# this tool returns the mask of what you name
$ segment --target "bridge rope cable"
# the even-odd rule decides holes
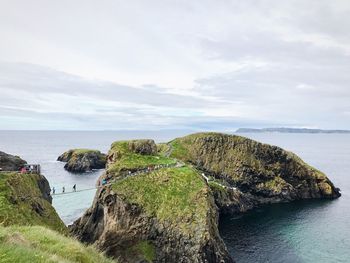
[[[52,197],[66,195],[80,192],[89,191],[105,187],[117,182],[119,182],[128,178],[131,177],[143,174],[147,174],[163,168],[176,167],[183,167],[184,164],[179,162],[177,162],[173,164],[168,164],[162,165],[164,164],[156,165],[156,168],[152,168],[152,169],[149,168],[141,169],[137,171],[126,175],[126,176],[112,180],[108,181],[109,182],[103,185],[99,186],[97,186],[92,188],[88,188],[74,191],[66,192],[55,193],[51,195]]]

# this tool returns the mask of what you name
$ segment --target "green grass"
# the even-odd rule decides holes
[[[188,149],[186,146],[186,142],[183,142],[179,140],[175,139],[168,144],[170,144],[172,148],[171,157],[173,157],[178,159],[187,160],[185,161],[189,160],[189,158],[190,154]]]
[[[69,263],[73,262],[86,263],[93,263],[97,262],[106,263],[116,262],[107,258],[93,247],[84,245],[72,238],[65,237],[57,232],[41,226],[20,226],[4,227],[0,226],[0,262],[5,263],[29,263],[64,262]]]
[[[98,153],[101,151],[89,149],[73,149],[73,153],[80,155],[82,154],[93,153]]]
[[[169,144],[165,143],[160,143],[158,144],[157,145],[157,150],[159,154],[163,156],[169,151],[171,146]]]
[[[316,169],[308,165],[295,155],[280,148],[266,144],[259,143],[255,141],[240,136],[217,133],[196,133],[184,137],[178,138],[170,142],[173,148],[173,153],[169,156],[187,162],[204,164],[206,170],[216,174],[224,174],[230,177],[235,184],[252,185],[257,177],[267,182],[266,186],[269,187],[279,189],[281,184],[278,185],[268,181],[276,177],[286,178],[290,177],[290,170],[294,173],[296,178],[300,177],[327,181],[327,179],[325,175]],[[250,172],[245,172],[248,168]]]
[[[65,226],[50,203],[41,197],[42,194],[38,188],[37,181],[39,179],[39,175],[35,174],[25,174],[0,172],[0,224],[4,226],[13,225],[38,225],[47,226],[53,229],[64,232],[67,230]],[[40,213],[36,212],[38,209]]]
[[[151,165],[159,165],[174,164],[177,162],[173,158],[169,158],[165,157],[160,154],[154,155],[143,155],[135,153],[130,151],[128,146],[130,141],[119,141],[112,144],[112,147],[109,154],[114,153],[119,157],[117,161],[109,165],[107,172],[110,174],[117,174],[123,170],[135,170],[145,168]]]
[[[156,216],[159,221],[167,221],[176,224],[186,233],[190,233],[199,225],[205,225],[206,215],[209,208],[208,195],[208,188],[196,171],[188,167],[182,167],[180,168],[165,168],[151,173],[129,178],[125,180],[115,183],[112,187],[119,195],[123,195],[129,202],[140,205],[149,216]]]

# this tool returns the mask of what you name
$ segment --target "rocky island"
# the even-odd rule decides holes
[[[97,150],[83,149],[73,149],[66,152],[59,156],[57,160],[62,162],[66,162],[64,168],[68,171],[76,173],[81,173],[91,171],[95,169],[101,169],[105,168],[106,162],[106,155]]]
[[[19,173],[18,171],[26,162],[19,157],[1,153],[0,167],[3,168],[0,172],[0,262],[30,262],[34,263],[55,262],[99,262],[106,263],[117,262],[107,258],[94,248],[85,246],[69,236],[67,228],[61,220],[54,209],[51,204],[50,187],[48,182],[43,175],[34,173]]]
[[[278,147],[260,143],[243,137],[216,133],[199,133],[176,139],[168,143],[156,145],[153,140],[120,141],[113,143],[107,157],[107,169],[102,177],[108,184],[98,189],[92,206],[70,228],[71,233],[84,243],[93,244],[110,256],[119,259],[123,262],[233,262],[218,232],[218,218],[222,213],[230,214],[241,213],[264,204],[293,201],[301,199],[322,198],[332,199],[340,197],[340,192],[323,173],[305,163],[297,156]]]

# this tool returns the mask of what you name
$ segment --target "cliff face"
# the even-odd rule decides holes
[[[213,133],[201,133],[191,135],[174,140],[170,143],[173,149],[171,156],[191,163],[217,180],[230,187],[236,187],[236,192],[229,188],[212,187],[216,197],[217,204],[222,208],[224,203],[227,210],[228,203],[232,205],[233,211],[244,211],[253,207],[259,204],[312,198],[336,198],[340,196],[339,189],[335,188],[331,181],[321,172],[303,162],[299,157],[278,147],[260,143],[243,137],[238,136]],[[241,203],[241,207],[236,205]]]
[[[74,149],[66,152],[59,156],[57,160],[63,162],[67,162],[64,167],[68,171],[72,172],[79,173],[90,171],[94,169],[101,169],[105,168],[106,162],[106,155],[101,153],[101,152],[96,150],[78,149]]]
[[[196,171],[189,167],[177,164],[173,160],[157,154],[156,147],[153,141],[142,141],[118,142],[113,145],[108,157],[109,161],[106,178],[115,182],[99,190],[96,195],[92,207],[71,227],[71,231],[83,242],[95,244],[109,255],[120,259],[124,262],[232,262],[220,237],[217,229],[218,213],[213,197],[204,181]],[[128,176],[129,171],[135,173],[142,170],[140,174]],[[145,172],[144,167],[155,167]],[[137,149],[148,149],[146,153]],[[136,143],[139,147],[134,147]]]

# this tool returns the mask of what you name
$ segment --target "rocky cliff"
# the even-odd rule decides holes
[[[206,173],[216,180],[229,187],[221,188],[216,185],[210,184],[212,189],[215,194],[217,204],[225,210],[228,210],[228,206],[232,206],[232,212],[244,211],[264,203],[282,202],[300,199],[319,198],[336,198],[340,196],[339,189],[335,188],[332,182],[321,172],[302,161],[299,157],[292,153],[284,150],[278,147],[261,143],[239,136],[216,133],[199,133],[176,139],[169,143],[173,149],[171,156],[192,164],[202,171]],[[233,186],[237,190],[232,190]]]
[[[336,198],[340,196],[339,191],[324,174],[308,165],[295,155],[280,148],[260,143],[243,137],[214,133],[199,133],[176,139],[168,143],[157,146],[152,140],[114,142],[109,152],[106,172],[102,177],[109,183],[98,190],[91,208],[71,226],[71,232],[84,242],[96,245],[112,257],[119,258],[124,262],[232,262],[224,244],[218,233],[218,221],[219,213],[240,213],[266,203],[283,202],[299,199],[318,198]]]
[[[106,162],[106,155],[101,153],[101,152],[96,150],[80,149],[73,149],[64,153],[58,157],[58,161],[66,162],[64,168],[71,172],[80,173],[90,171],[94,169],[101,169],[105,168]]]
[[[217,226],[218,220],[218,212],[213,198],[207,185],[195,169],[185,165],[178,165],[175,160],[159,155],[154,141],[149,140],[118,142],[113,144],[108,156],[108,167],[105,177],[112,183],[98,191],[92,206],[71,228],[72,232],[82,241],[90,244],[94,244],[111,256],[125,262],[232,262],[224,244],[219,235]],[[132,171],[132,175],[128,176]]]

